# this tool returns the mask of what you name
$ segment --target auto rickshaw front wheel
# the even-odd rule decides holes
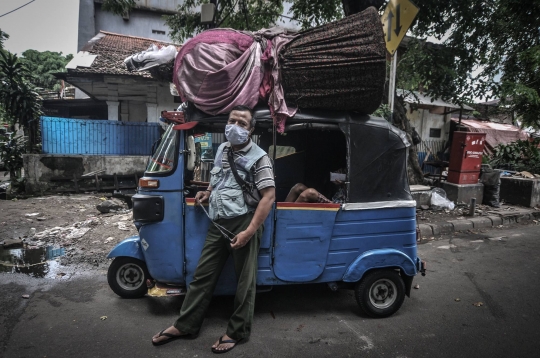
[[[363,311],[370,316],[376,318],[382,318],[390,316],[399,310],[405,298],[405,285],[403,280],[396,270],[388,269],[382,269],[369,272],[358,282],[355,288],[355,296],[358,304]]]
[[[145,281],[150,277],[146,265],[143,261],[130,257],[117,257],[112,262],[108,270],[107,277],[109,285],[116,294],[123,298],[138,298],[142,297],[147,293],[148,289]]]

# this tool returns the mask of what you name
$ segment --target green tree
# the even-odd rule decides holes
[[[278,20],[283,11],[283,0],[218,0],[214,19],[216,27],[231,28],[239,30],[258,30],[265,27],[269,27]],[[200,12],[193,10],[202,4],[210,2],[207,0],[187,0],[177,7],[177,14],[165,16],[167,25],[171,28],[170,36],[174,41],[182,42],[209,27],[200,23]]]
[[[421,3],[420,13],[412,32],[418,38],[434,37],[442,41],[439,51],[426,51],[427,46],[417,41],[416,72],[419,76],[420,83],[424,83],[428,94],[461,103],[476,98],[500,98],[515,111],[525,124],[540,128],[540,38],[537,33],[540,26],[540,2],[532,2],[525,4],[518,0],[480,0],[441,2],[434,0],[426,0]]]
[[[19,124],[24,130],[29,139],[28,144],[32,145],[35,141],[37,135],[38,121],[41,111],[41,105],[39,96],[35,90],[33,84],[29,81],[30,73],[17,56],[5,50],[0,51],[0,104],[2,108],[1,116],[9,123],[11,132],[15,132],[15,125]],[[20,177],[22,165],[22,154],[33,149],[28,147],[24,147],[24,139],[20,136],[11,135],[6,138],[1,139],[4,143],[0,151],[0,156],[10,173],[10,179],[14,188],[20,183]]]
[[[69,61],[74,57],[71,55],[63,56],[61,52],[42,51],[42,52],[30,49],[22,53],[21,62],[28,70],[33,84],[37,87],[52,91],[59,91],[61,87],[59,80],[51,74],[66,71],[65,67]]]
[[[12,125],[18,124],[24,127],[28,127],[30,122],[39,117],[41,113],[38,93],[35,92],[33,84],[29,80],[31,74],[17,56],[9,52],[5,51],[0,53],[0,100],[5,112],[6,117]]]
[[[8,34],[4,32],[0,29],[0,51],[2,51],[4,47],[4,44],[3,46],[4,41],[8,39],[9,37],[9,35]]]

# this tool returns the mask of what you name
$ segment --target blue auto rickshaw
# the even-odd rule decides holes
[[[268,152],[274,163],[276,187],[276,201],[265,223],[258,260],[257,286],[261,292],[277,285],[327,283],[331,289],[353,289],[359,306],[372,317],[386,317],[395,313],[410,294],[413,278],[418,272],[425,273],[425,265],[417,255],[416,204],[410,193],[407,177],[407,148],[409,144],[406,135],[383,119],[357,113],[318,110],[300,111],[286,122],[284,133],[278,134],[268,108],[258,108],[253,112],[258,124],[252,139]],[[228,115],[209,116],[188,105],[185,112],[186,125],[169,124],[149,162],[144,177],[140,179],[138,191],[133,197],[133,218],[139,234],[126,239],[115,247],[107,257],[114,258],[108,271],[108,282],[113,291],[123,298],[149,296],[183,295],[191,281],[199,259],[210,221],[201,207],[195,204],[194,198],[196,191],[207,189],[207,178],[195,175],[202,167],[206,171],[211,163],[202,160],[194,139],[201,135],[211,136],[214,149],[225,140],[223,134]],[[283,202],[293,184],[303,183],[330,197],[335,189],[330,181],[330,173],[344,167],[347,199],[342,204],[299,203]],[[227,262],[215,291],[216,295],[234,295],[237,286],[232,262]],[[212,151],[205,150],[206,158]]]

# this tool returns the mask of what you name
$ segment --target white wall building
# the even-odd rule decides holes
[[[173,14],[176,10],[177,6],[184,2],[181,0],[136,0],[135,2],[137,7],[124,16],[120,16],[101,10],[103,0],[79,0],[79,21],[78,44],[78,52],[82,49],[88,41],[101,31],[116,33],[120,34],[153,39],[164,42],[169,41],[168,35],[169,29],[165,24],[163,16]]]

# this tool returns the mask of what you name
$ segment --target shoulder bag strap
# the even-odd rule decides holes
[[[250,189],[250,185],[244,180],[240,177],[237,171],[235,162],[233,157],[232,148],[229,148],[227,155],[228,157],[228,161],[235,179],[244,191],[249,191]]]

